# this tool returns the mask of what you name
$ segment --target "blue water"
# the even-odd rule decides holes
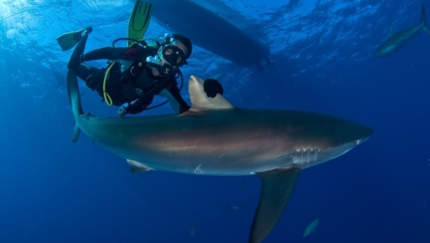
[[[378,45],[388,37],[391,25],[398,31],[419,24],[421,4],[426,4],[430,10],[430,1],[387,0],[383,1],[266,1],[260,0],[208,1],[208,5],[219,7],[215,11],[249,34],[253,34],[270,47],[273,66],[262,73],[255,66],[243,68],[196,47],[187,67],[183,68],[184,77],[197,74],[205,78],[220,75],[225,89],[225,97],[238,107],[306,110],[343,117],[372,127],[375,133],[368,141],[333,161],[302,171],[292,198],[279,223],[264,242],[430,242],[430,44],[430,36],[424,32],[392,56],[382,59],[370,59]],[[112,40],[126,35],[127,19],[133,5],[131,1],[20,1],[2,0],[0,4],[0,223],[0,242],[247,242],[251,224],[258,201],[261,185],[258,177],[208,177],[159,172],[132,174],[126,162],[95,145],[83,133],[75,145],[71,140],[73,122],[64,84],[65,66],[71,52],[61,52],[54,39],[62,33],[89,25],[95,27],[87,46],[87,50],[110,45]],[[100,116],[116,116],[116,108],[106,106],[95,93],[82,86],[84,110]],[[303,230],[318,214],[322,217],[316,232],[303,239]],[[153,20],[146,36],[158,36],[167,31]],[[171,108],[167,105],[143,115],[171,113]],[[181,92],[188,102],[187,87]],[[242,206],[237,210],[229,210],[230,205]]]

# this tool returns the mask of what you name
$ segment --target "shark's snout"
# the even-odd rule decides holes
[[[359,126],[361,127],[357,129],[357,136],[360,138],[357,141],[357,145],[362,143],[366,141],[366,140],[370,138],[370,137],[373,133],[374,132],[372,128],[362,125]]]

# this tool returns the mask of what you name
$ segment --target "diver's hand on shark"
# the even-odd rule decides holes
[[[223,95],[223,88],[220,82],[214,79],[206,79],[204,82],[204,90],[208,97],[213,98],[219,93],[219,94]]]

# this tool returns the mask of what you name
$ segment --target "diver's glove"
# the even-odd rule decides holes
[[[221,84],[217,80],[213,79],[206,79],[204,82],[204,90],[208,97],[214,98],[218,93],[222,95],[223,93],[223,88]]]
[[[79,55],[73,55],[70,59],[67,66],[68,69],[74,69],[78,67],[81,63],[85,61],[85,55],[83,54]]]

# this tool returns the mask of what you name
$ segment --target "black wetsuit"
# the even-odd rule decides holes
[[[190,108],[181,96],[177,84],[176,78],[172,77],[168,79],[154,76],[151,69],[145,65],[145,61],[148,56],[154,56],[158,49],[148,46],[144,47],[137,45],[127,48],[118,48],[108,47],[94,50],[89,52],[83,56],[83,61],[87,61],[104,59],[120,61],[125,69],[121,72],[121,65],[114,66],[109,73],[109,78],[106,83],[105,91],[108,93],[112,100],[113,105],[120,106],[125,103],[129,103],[143,97],[144,94],[152,89],[155,84],[163,80],[167,81],[164,85],[144,100],[139,102],[140,105],[127,113],[135,114],[144,111],[147,106],[152,102],[154,94],[161,95],[167,97],[176,113],[182,113]],[[106,68],[100,69],[84,64],[80,64],[76,69],[77,76],[86,82],[87,86],[96,91],[103,97],[103,85]],[[140,62],[135,60],[131,57],[136,57]]]

